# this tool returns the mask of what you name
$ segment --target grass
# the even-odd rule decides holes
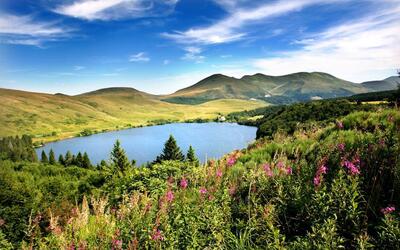
[[[196,118],[207,119],[214,119],[220,114],[226,114],[237,111],[252,109],[265,106],[266,102],[234,99],[224,99],[212,101],[198,105],[185,105],[168,103],[160,100],[156,97],[131,89],[126,89],[96,92],[77,96],[53,95],[12,90],[0,89],[0,98],[2,102],[0,106],[0,128],[0,136],[29,134],[33,136],[35,141],[41,141],[46,142],[73,137],[85,130],[90,130],[96,132],[114,130],[138,126],[150,125],[155,120],[183,121]]]

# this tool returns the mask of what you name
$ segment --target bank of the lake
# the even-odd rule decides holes
[[[43,149],[48,153],[52,148],[56,155],[65,154],[68,150],[75,154],[79,152],[88,152],[91,162],[97,164],[102,160],[108,160],[113,145],[117,139],[121,141],[122,146],[126,151],[129,158],[136,160],[138,165],[154,160],[157,155],[161,152],[164,143],[170,134],[175,137],[179,145],[185,153],[191,144],[196,151],[197,156],[203,162],[211,158],[218,158],[236,149],[240,149],[245,147],[256,138],[256,128],[232,123],[221,123],[211,122],[209,123],[174,123],[170,124],[126,129],[117,131],[106,132],[83,137],[79,137],[48,143],[44,146],[36,149],[38,156]]]

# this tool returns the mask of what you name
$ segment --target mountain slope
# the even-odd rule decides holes
[[[142,125],[153,124],[155,120],[166,120],[181,121],[198,118],[208,119],[215,118],[221,113],[226,114],[231,112],[265,106],[265,102],[244,100],[218,100],[195,106],[174,104],[161,101],[158,96],[152,95],[129,88],[115,88],[103,89],[75,96],[70,96],[62,94],[47,94],[5,89],[0,89],[0,132],[0,136],[31,134],[38,140],[49,141],[74,136],[86,129],[94,131],[110,130]]]
[[[397,88],[398,84],[400,84],[400,78],[396,76],[393,76],[379,81],[371,81],[363,82],[362,85],[366,88],[368,88],[371,92],[384,91],[389,90],[393,90]]]
[[[230,98],[247,99],[258,99],[273,103],[282,101],[287,102],[292,102],[309,100],[315,98],[328,98],[351,95],[357,93],[363,93],[369,91],[364,86],[337,78],[329,74],[317,72],[309,73],[301,72],[282,76],[269,76],[261,74],[249,75],[243,77],[239,79],[222,75],[221,74],[213,75],[187,88],[183,89],[163,98],[164,101],[175,103],[196,104],[216,99]]]

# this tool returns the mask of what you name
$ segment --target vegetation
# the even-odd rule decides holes
[[[263,118],[253,121],[261,130],[269,132],[246,149],[233,152],[218,160],[199,165],[191,146],[185,157],[172,136],[167,140],[163,151],[155,163],[135,168],[127,157],[119,142],[114,145],[109,162],[104,161],[96,167],[87,168],[78,164],[86,157],[79,152],[75,157],[71,152],[59,157],[59,163],[50,164],[50,152],[47,162],[38,162],[33,159],[22,157],[18,160],[10,160],[11,155],[19,155],[6,146],[0,164],[0,248],[45,249],[295,249],[365,249],[369,248],[396,249],[400,247],[400,122],[400,113],[398,109],[383,105],[369,105],[352,103],[346,100],[329,100],[269,108],[263,111]],[[277,129],[263,130],[266,122],[278,123],[285,118],[287,122]],[[246,112],[259,116],[261,110]],[[8,141],[22,140],[14,137]]]

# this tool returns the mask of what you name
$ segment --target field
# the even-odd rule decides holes
[[[0,128],[0,136],[29,134],[33,136],[35,141],[41,141],[46,142],[75,136],[83,131],[98,132],[172,121],[182,121],[199,118],[204,119],[214,119],[220,114],[227,114],[231,112],[252,109],[265,106],[266,102],[234,99],[224,99],[212,101],[198,105],[185,105],[168,103],[160,100],[156,97],[131,89],[118,89],[99,91],[77,96],[55,95],[0,89],[0,98],[2,102],[0,106]]]

